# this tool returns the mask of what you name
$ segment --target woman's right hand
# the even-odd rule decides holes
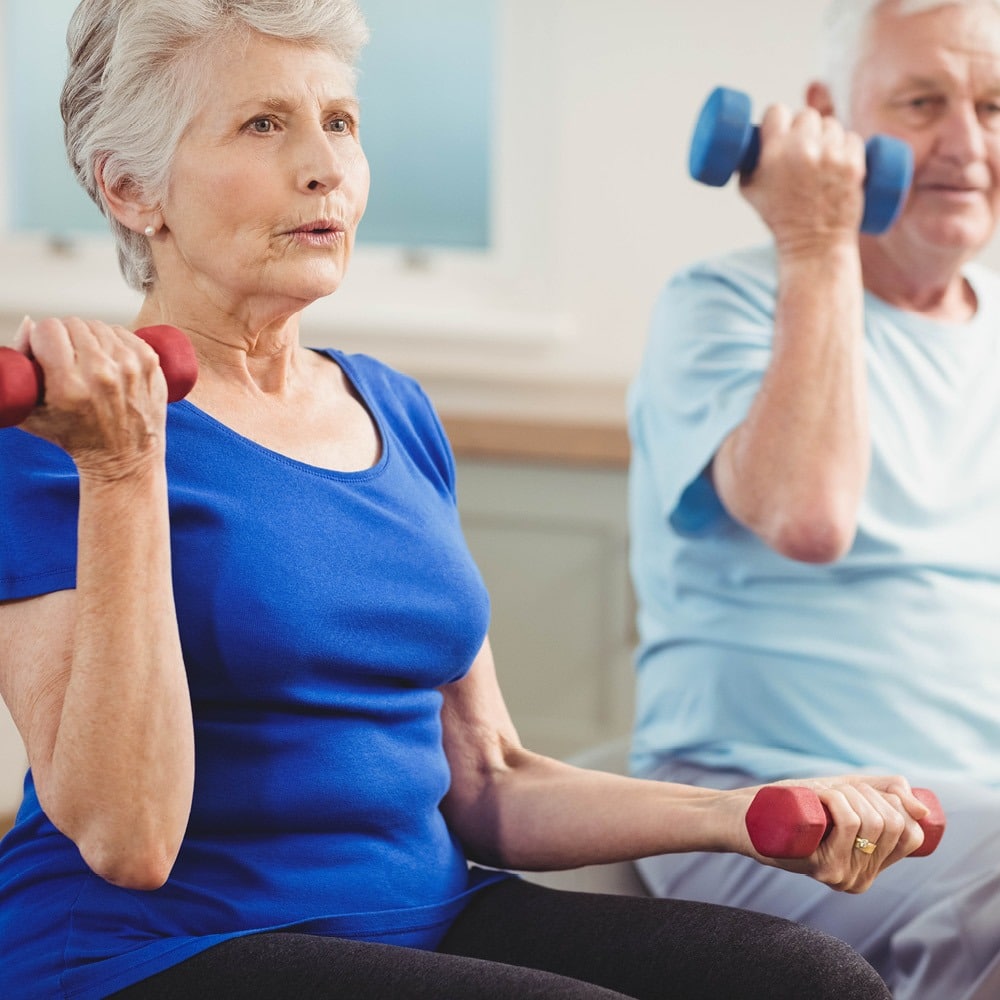
[[[164,453],[167,388],[155,351],[127,328],[76,318],[48,318],[35,322],[26,317],[17,333],[14,346],[37,362],[44,374],[44,403],[18,426],[63,448],[74,460],[81,475],[108,481],[120,479],[161,460]]]

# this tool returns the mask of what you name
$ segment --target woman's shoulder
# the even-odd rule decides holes
[[[390,386],[408,391],[422,392],[416,379],[369,354],[345,352],[333,347],[314,348],[329,357],[342,367],[348,375],[374,386]]]
[[[380,412],[404,409],[412,416],[421,415],[433,417],[433,407],[426,393],[417,380],[369,354],[343,352],[334,348],[319,348],[320,352],[325,354],[338,364],[358,390],[369,407]]]
[[[370,355],[362,353],[344,353],[332,348],[324,348],[323,352],[339,365],[384,429],[392,435],[412,457],[424,456],[443,478],[451,484],[454,476],[454,460],[446,434],[432,401],[417,380]]]

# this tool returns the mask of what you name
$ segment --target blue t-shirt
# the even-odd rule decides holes
[[[899,772],[928,785],[945,773],[1000,786],[1000,279],[980,266],[966,271],[979,303],[975,317],[965,324],[938,323],[865,296],[865,340],[872,446],[870,475],[859,513],[856,540],[847,556],[830,565],[809,565],[782,558],[728,516],[703,471],[727,435],[744,419],[770,361],[777,284],[774,252],[768,246],[695,265],[670,281],[657,303],[642,367],[630,390],[630,419],[633,453],[630,483],[631,561],[638,601],[637,706],[633,767],[644,774],[666,756],[712,767],[741,769],[762,780],[859,769]]]
[[[16,826],[0,845],[0,994],[6,998],[101,998],[232,936],[278,928],[433,948],[474,889],[499,876],[472,870],[438,808],[450,782],[442,746],[439,687],[464,676],[485,638],[489,614],[488,595],[463,539],[455,503],[453,458],[430,402],[414,382],[369,358],[331,352],[367,405],[381,436],[382,454],[374,468],[346,473],[321,469],[284,457],[240,436],[186,401],[168,407],[167,460],[175,602],[194,713],[196,765],[193,811],[179,856],[167,884],[152,893],[117,888],[90,872],[73,843],[56,830],[39,807],[30,773]],[[78,490],[74,464],[63,451],[20,430],[0,431],[0,600],[74,587]]]

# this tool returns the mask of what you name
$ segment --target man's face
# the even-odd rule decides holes
[[[854,77],[851,126],[865,137],[884,132],[905,140],[913,148],[915,163],[913,184],[903,215],[884,239],[928,252],[953,252],[963,259],[974,256],[992,237],[1000,211],[1000,14],[992,2],[950,3],[918,14],[900,15],[894,2],[885,6],[874,16],[867,46]]]

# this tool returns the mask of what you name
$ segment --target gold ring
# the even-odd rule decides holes
[[[855,848],[868,855],[873,854],[877,847],[877,843],[862,837],[856,837],[854,844]]]

